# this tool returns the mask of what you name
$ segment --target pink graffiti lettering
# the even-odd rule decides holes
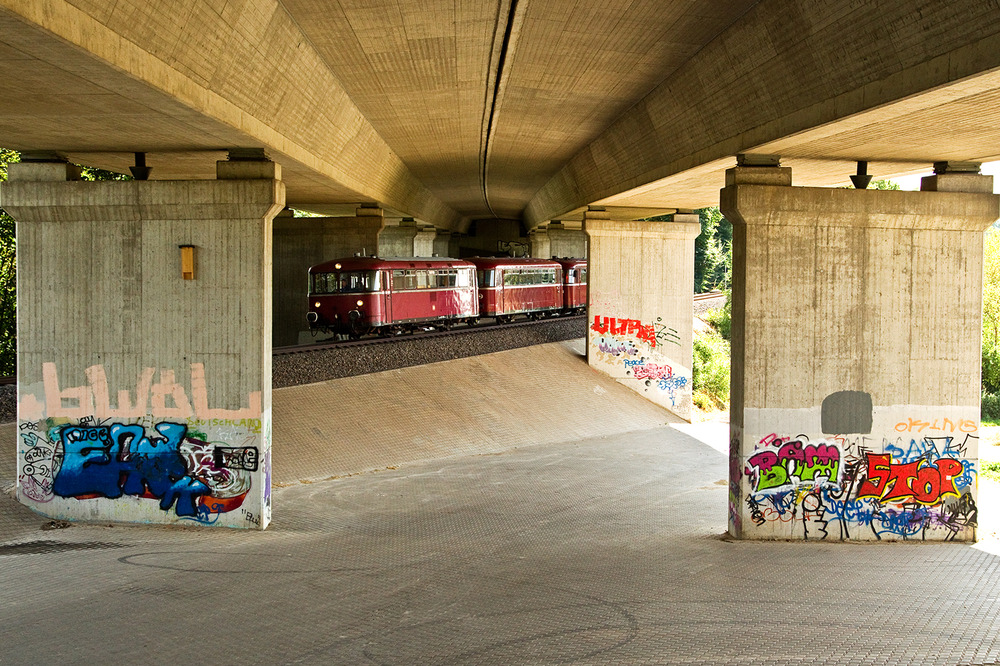
[[[671,365],[642,364],[634,367],[633,371],[635,379],[667,379],[671,378],[673,374]]]
[[[190,363],[190,399],[184,386],[177,381],[173,370],[159,369],[158,382],[152,383],[157,371],[153,368],[143,368],[137,380],[134,393],[124,389],[117,392],[117,407],[111,407],[109,385],[104,366],[96,365],[85,369],[88,385],[61,389],[55,363],[43,363],[42,370],[44,401],[29,393],[20,399],[20,416],[22,420],[36,420],[46,417],[64,417],[72,419],[82,419],[93,416],[99,419],[118,418],[140,418],[147,415],[159,418],[240,419],[259,419],[261,415],[261,392],[255,391],[249,394],[247,407],[239,409],[209,408],[204,365],[200,363]]]
[[[786,491],[801,487],[812,487],[828,485],[834,485],[839,482],[841,467],[841,451],[836,445],[823,442],[808,444],[801,441],[784,441],[777,438],[772,440],[777,448],[769,448],[757,452],[748,459],[745,472],[750,477],[752,490],[756,493],[769,493]]]

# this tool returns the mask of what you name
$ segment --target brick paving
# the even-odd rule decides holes
[[[878,544],[733,542],[724,538],[727,495],[725,455],[697,438],[707,430],[663,424],[643,429],[527,445],[505,451],[407,463],[397,469],[276,488],[274,522],[266,532],[88,525],[42,531],[43,521],[4,496],[0,500],[0,663],[83,663],[493,664],[992,664],[1000,662],[1000,544]],[[983,482],[984,495],[996,494],[992,482]]]

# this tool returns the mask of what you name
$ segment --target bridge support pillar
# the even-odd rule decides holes
[[[442,230],[437,230],[433,243],[433,255],[440,257],[457,257],[458,253],[458,234]]]
[[[697,215],[678,215],[673,222],[613,220],[608,212],[593,210],[586,213],[584,227],[589,240],[588,321],[588,361],[591,366],[615,378],[621,383],[685,419],[691,419],[694,256],[694,240],[701,231]]]
[[[432,257],[435,251],[435,245],[437,237],[437,230],[432,227],[419,227],[414,239],[412,256],[417,257]]]
[[[415,257],[415,247],[418,230],[415,220],[411,219],[404,219],[397,225],[387,225],[380,231],[378,239],[378,257]]]
[[[548,259],[552,257],[550,240],[549,239],[547,229],[543,227],[538,227],[528,232],[529,252],[530,257],[537,258]]]
[[[549,242],[550,257],[587,258],[587,234],[582,230],[566,228],[561,222],[551,222],[546,229]]]
[[[356,217],[332,217],[328,218],[279,216],[274,219],[274,268],[273,275],[274,311],[273,344],[277,346],[297,345],[304,339],[311,339],[306,319],[307,305],[306,295],[307,273],[309,267],[327,260],[353,255],[357,253],[373,254],[377,253],[379,233],[384,226],[383,210],[375,207],[358,207]]]
[[[270,519],[271,293],[271,220],[285,202],[279,166],[264,159],[236,158],[218,163],[217,181],[78,182],[65,162],[13,164],[0,192],[0,203],[18,222],[18,499],[38,512],[56,519],[120,522],[194,524],[263,529]]]
[[[729,533],[748,539],[966,540],[975,539],[977,444],[980,410],[980,365],[983,232],[1000,214],[1000,197],[992,195],[992,177],[945,173],[926,180],[922,192],[791,187],[791,170],[778,167],[738,167],[727,172],[727,185],[721,194],[722,211],[734,226]]]

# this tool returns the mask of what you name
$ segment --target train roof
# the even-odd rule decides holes
[[[502,267],[507,268],[538,268],[542,267],[553,268],[560,268],[563,266],[558,262],[553,260],[536,258],[485,257],[469,257],[467,261],[472,262],[478,269],[490,269]]]
[[[583,258],[555,257],[552,259],[566,268],[582,266],[586,266],[588,262],[587,259]]]
[[[364,270],[386,270],[459,268],[473,268],[472,264],[465,260],[445,257],[396,257],[354,256],[330,260],[310,267],[310,272],[317,272]]]

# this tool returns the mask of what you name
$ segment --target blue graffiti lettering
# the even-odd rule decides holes
[[[173,423],[158,423],[154,427],[158,435],[147,435],[145,428],[138,425],[64,426],[59,434],[64,456],[61,468],[54,481],[53,490],[56,495],[64,497],[97,496],[115,499],[123,495],[150,496],[160,499],[160,508],[166,511],[176,504],[176,515],[184,517],[197,516],[200,497],[209,494],[209,487],[202,481],[189,475],[185,462],[179,450],[187,429],[185,425]]]

